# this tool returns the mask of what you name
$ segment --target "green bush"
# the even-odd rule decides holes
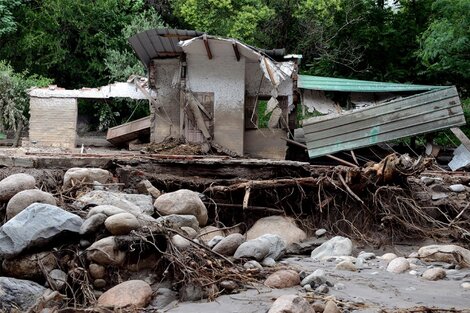
[[[52,83],[52,80],[50,79],[35,75],[30,75],[26,72],[20,73],[15,73],[10,65],[5,62],[0,60],[0,138],[4,130],[16,130],[20,123],[27,124],[29,105],[29,97],[27,93],[28,89],[34,86],[39,87],[43,87]]]

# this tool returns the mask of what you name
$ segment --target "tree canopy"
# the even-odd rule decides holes
[[[74,88],[99,86],[115,80],[124,80],[131,74],[144,74],[144,70],[127,43],[127,37],[144,29],[164,26],[199,30],[214,35],[236,38],[261,48],[286,48],[288,52],[303,54],[301,72],[319,75],[374,80],[431,84],[456,84],[464,96],[468,95],[470,84],[470,0],[216,0],[0,0],[0,60],[14,72],[50,78],[61,87]]]
[[[432,6],[433,18],[428,27],[420,36],[420,49],[417,53],[422,62],[431,73],[442,75],[450,80],[454,77],[456,83],[468,85],[468,81],[470,78],[470,0],[436,0]]]

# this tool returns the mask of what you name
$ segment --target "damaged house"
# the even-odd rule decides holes
[[[129,42],[148,73],[147,79],[132,78],[126,83],[119,83],[94,89],[71,90],[53,89],[35,89],[30,92],[31,102],[30,140],[42,145],[56,145],[70,148],[76,146],[76,98],[96,98],[125,97],[150,100],[151,116],[109,129],[107,139],[116,146],[124,145],[142,135],[149,136],[152,143],[160,143],[172,138],[203,145],[207,150],[211,147],[230,155],[274,159],[285,159],[288,141],[305,147],[310,157],[328,156],[340,151],[347,151],[395,139],[464,125],[465,121],[457,92],[454,87],[427,86],[372,82],[302,75],[298,75],[299,55],[285,55],[283,50],[264,50],[249,46],[237,40],[210,36],[202,32],[164,28],[144,31],[129,38]],[[64,120],[57,120],[53,130],[60,138],[50,138],[49,121],[58,117],[56,110],[62,110]],[[303,117],[314,116],[302,121],[302,128],[297,130],[297,108],[301,99]]]
[[[284,158],[286,143],[281,138],[286,137],[287,129],[295,127],[294,79],[297,68],[296,59],[286,60],[281,50],[264,51],[244,44],[234,39],[227,39],[209,36],[200,32],[181,30],[158,29],[145,31],[130,38],[129,42],[141,61],[148,70],[150,88],[156,90],[156,99],[152,103],[151,132],[151,141],[157,143],[169,138],[185,138],[187,142],[213,145],[232,155],[248,155],[256,157]],[[268,100],[266,113],[271,113],[268,124],[270,129],[258,129],[258,114],[257,109],[261,100]]]

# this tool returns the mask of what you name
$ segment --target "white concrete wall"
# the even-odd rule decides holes
[[[204,50],[200,49],[201,53],[187,54],[188,72],[187,70],[188,77],[187,84],[188,88],[195,92],[214,92],[214,141],[219,144],[239,154],[243,155],[244,137],[244,112],[245,90],[245,58],[243,57],[237,62],[236,58],[229,54],[218,53],[217,49],[214,49],[213,58],[210,60]]]
[[[163,104],[163,106],[168,115],[168,117],[161,108],[158,112],[159,116],[155,116],[155,121],[152,121],[153,127],[153,131],[151,134],[151,142],[160,142],[169,137],[179,138],[180,134],[180,112],[179,89],[171,87],[174,76],[178,72],[179,74],[179,59],[158,59],[153,61],[156,62],[156,99],[159,104]]]
[[[68,148],[75,148],[76,144],[76,129],[78,109],[77,106],[77,100],[74,98],[42,98],[30,97],[29,141],[37,146],[46,146]]]
[[[260,67],[259,62],[250,60],[250,61],[246,63],[246,88],[247,94],[254,97],[259,89],[261,96],[270,96],[273,88],[271,83],[264,75]],[[291,96],[289,103],[290,105],[292,102],[292,94],[293,82],[291,78],[288,78],[279,85],[278,92],[279,96]],[[260,88],[260,81],[262,76],[264,77]]]

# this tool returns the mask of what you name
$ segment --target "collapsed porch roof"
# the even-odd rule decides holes
[[[426,91],[449,88],[446,86],[435,86],[421,85],[405,84],[381,82],[336,78],[305,75],[299,75],[298,86],[301,89],[347,92],[396,92],[419,91]]]

